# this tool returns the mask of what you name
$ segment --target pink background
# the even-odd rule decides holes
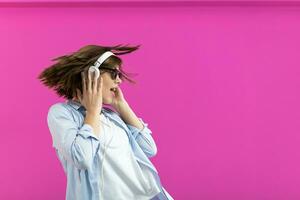
[[[0,175],[1,179],[0,199],[17,200],[49,200],[65,198],[66,177],[52,147],[52,140],[47,126],[46,117],[50,105],[62,100],[40,83],[37,79],[38,74],[51,63],[51,58],[72,52],[87,44],[113,45],[120,44],[142,45],[138,51],[120,57],[124,60],[124,68],[131,72],[138,73],[136,86],[125,83],[121,86],[129,103],[139,117],[148,123],[158,147],[158,154],[152,160],[158,170],[164,186],[175,199],[184,200],[292,200],[300,199],[300,153],[299,149],[300,135],[300,93],[299,65],[300,41],[300,7],[288,5],[288,2],[260,4],[226,2],[222,3],[208,1],[191,3],[178,2],[134,3],[113,4],[100,2],[72,4],[68,3],[6,3],[0,2],[0,32],[1,74],[0,85],[2,110],[0,115],[2,133],[0,147],[1,156]]]

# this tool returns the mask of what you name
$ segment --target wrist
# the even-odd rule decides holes
[[[100,109],[99,111],[95,110],[86,110],[86,115],[96,116],[100,114]]]
[[[124,106],[128,106],[128,103],[126,101],[122,101],[117,103],[114,105],[114,107],[118,112],[121,111],[122,108],[124,108]]]

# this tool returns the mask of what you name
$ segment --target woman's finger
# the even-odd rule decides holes
[[[99,76],[97,80],[97,89],[96,87],[98,93],[99,90],[101,85],[101,76]]]
[[[103,84],[103,79],[100,75],[99,77],[99,86],[98,84],[97,92],[99,92],[102,96],[102,90],[103,86],[102,88]]]
[[[98,85],[97,87],[98,83],[98,80],[96,74],[96,72],[94,72],[93,75],[93,81],[94,79],[93,84],[93,92],[97,92],[97,91]]]
[[[92,91],[92,82],[91,73],[88,72],[88,85],[87,89],[88,91]]]

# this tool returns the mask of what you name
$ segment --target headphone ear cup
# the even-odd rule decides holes
[[[88,71],[91,75],[94,73],[95,73],[96,79],[98,79],[100,75],[100,72],[98,68],[94,66],[91,66]]]

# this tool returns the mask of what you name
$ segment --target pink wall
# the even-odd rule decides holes
[[[1,74],[0,85],[2,110],[1,115],[2,136],[0,146],[1,158],[0,175],[1,179],[0,199],[44,200],[65,199],[66,178],[52,146],[52,142],[46,121],[46,117],[49,106],[58,101],[62,101],[51,91],[46,89],[36,78],[40,71],[51,64],[50,59],[60,55],[74,51],[86,44],[95,44],[110,45],[123,44],[142,45],[139,51],[123,56],[124,66],[128,71],[140,73],[136,78],[138,85],[133,86],[125,82],[122,87],[129,102],[136,112],[151,128],[158,147],[158,154],[152,160],[158,169],[165,187],[175,199],[184,200],[293,200],[300,199],[300,153],[299,149],[300,137],[300,93],[299,65],[300,41],[300,6],[276,6],[248,5],[229,3],[220,5],[216,2],[210,5],[175,3],[168,5],[157,3],[152,6],[142,4],[126,3],[119,6],[107,3],[103,6],[100,2],[89,4],[39,4],[0,4],[0,32]]]

